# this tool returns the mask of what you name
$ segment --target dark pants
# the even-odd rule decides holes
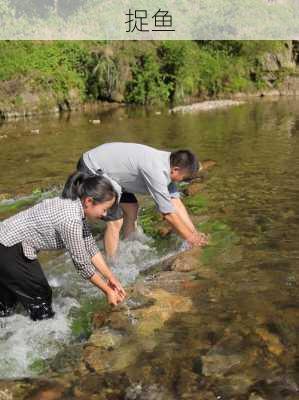
[[[0,317],[5,317],[11,315],[14,311],[16,305],[19,301],[28,312],[32,320],[40,320],[53,317],[54,313],[52,309],[52,291],[38,261],[27,259],[23,253],[22,243],[9,247],[0,244]]]

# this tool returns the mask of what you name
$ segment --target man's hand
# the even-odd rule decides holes
[[[208,244],[208,236],[203,233],[199,232],[195,232],[187,238],[187,242],[192,246],[198,247],[202,247]]]

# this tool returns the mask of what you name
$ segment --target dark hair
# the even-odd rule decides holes
[[[177,150],[179,151],[172,152],[170,156],[170,166],[173,167],[179,167],[179,168],[187,171],[192,175],[196,174],[200,168],[200,164],[195,154],[188,150]]]
[[[69,176],[62,192],[62,198],[67,199],[75,200],[79,198],[81,200],[87,197],[91,197],[95,203],[102,203],[113,199],[113,197],[117,198],[117,193],[108,179],[102,176],[98,175],[93,175],[82,172],[77,171]]]

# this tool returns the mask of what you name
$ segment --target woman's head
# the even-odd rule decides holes
[[[108,209],[112,207],[115,203],[117,198],[117,194],[109,180],[103,176],[91,175],[81,172],[76,172],[69,176],[62,193],[62,198],[74,200],[80,199],[82,203],[85,215],[88,218],[94,220],[106,215]]]

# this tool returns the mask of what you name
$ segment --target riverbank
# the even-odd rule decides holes
[[[197,101],[268,95],[295,95],[299,93],[299,87],[296,62],[298,49],[295,42],[288,41],[223,41],[204,42],[184,41],[157,42],[153,41],[137,42],[58,41],[54,42],[30,41],[1,42],[0,51],[0,115],[1,119],[20,118],[51,113],[74,112],[91,107],[113,107],[126,104],[153,105],[169,104],[180,105]]]

